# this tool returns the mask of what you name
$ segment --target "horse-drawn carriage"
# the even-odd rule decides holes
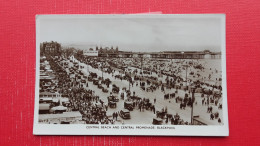
[[[200,69],[201,70],[205,68],[200,64],[193,67],[196,69]]]
[[[81,83],[86,83],[86,80],[85,79],[81,79]]]
[[[119,91],[119,87],[117,87],[114,83],[112,86],[112,92],[114,93],[118,93]]]
[[[176,103],[184,101],[183,100],[183,98],[182,98],[178,96],[178,97],[175,98]]]
[[[169,99],[170,95],[171,94],[165,94],[164,97],[165,100]]]
[[[98,84],[98,88],[100,89],[104,89],[104,87],[100,84]]]
[[[109,100],[108,105],[110,108],[116,108],[117,106],[116,102],[110,101]]]
[[[130,113],[130,111],[125,109],[124,109],[119,112],[119,116],[124,119],[130,119],[131,118]]]
[[[153,120],[152,124],[155,125],[162,125],[163,122],[162,119],[157,118],[153,118]]]
[[[134,80],[137,81],[135,80],[140,80],[140,77],[138,76],[134,76]]]
[[[150,85],[151,83],[152,82],[148,80],[146,81],[147,85]]]
[[[125,101],[124,104],[124,108],[129,110],[130,111],[134,110],[133,109],[133,102],[129,101]]]
[[[223,97],[222,96],[222,93],[219,91],[214,91],[213,96],[219,98]]]
[[[170,98],[174,98],[175,97],[175,93],[171,93],[170,96]]]
[[[90,75],[88,78],[88,81],[93,81],[93,79]]]
[[[152,85],[145,90],[148,92],[156,90],[156,87]]]
[[[146,110],[147,110],[152,107],[152,104],[148,98],[146,99],[144,99],[143,104]]]
[[[109,67],[104,71],[110,74],[111,72],[112,74],[112,69]]]
[[[219,104],[218,109],[222,109],[222,104]]]
[[[83,76],[84,74],[80,69],[79,74]]]
[[[140,100],[141,98],[142,97],[134,96],[130,96],[130,99],[135,100]]]
[[[203,89],[203,94],[211,95],[212,93],[213,92],[209,89]]]
[[[108,93],[108,91],[105,87],[104,89],[103,87],[102,92],[107,93]]]
[[[124,75],[122,79],[127,80],[128,80],[132,77],[130,75],[126,74],[125,77]]]
[[[122,97],[120,98],[124,100],[124,93],[121,93],[120,97]]]
[[[93,78],[97,78],[97,74],[92,72],[90,72],[90,76]]]
[[[158,119],[159,118],[164,119],[166,114],[168,114],[164,111],[156,111],[156,115]]]
[[[99,80],[95,79],[94,78],[93,83],[94,85],[98,85],[99,84]]]
[[[189,98],[189,100],[188,100],[186,105],[192,107],[193,103],[194,103],[195,99]]]
[[[185,102],[181,102],[180,105],[180,109],[184,109],[184,111],[186,107],[186,103]]]
[[[101,81],[102,84],[106,84],[107,85],[108,83],[108,86],[111,82],[109,78],[106,79]]]
[[[108,101],[109,103],[109,101],[118,102],[120,100],[118,98],[112,95],[107,97]]]
[[[122,76],[118,75],[114,75],[116,76],[114,77],[122,80],[123,79]]]

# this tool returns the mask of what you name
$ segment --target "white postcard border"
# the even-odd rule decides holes
[[[36,15],[36,69],[35,92],[34,120],[33,133],[35,135],[142,135],[165,136],[229,136],[228,114],[227,105],[227,88],[226,83],[227,81],[226,74],[226,21],[225,14],[151,14],[153,15],[145,14],[123,14],[109,15],[105,14],[103,15]],[[221,49],[222,69],[222,76],[223,98],[223,121],[224,125],[204,126],[178,125],[163,125],[159,126],[155,125],[116,125],[103,125],[81,124],[38,124],[39,96],[39,73],[40,51],[40,40],[39,36],[40,20],[46,18],[50,19],[63,18],[65,19],[70,17],[77,18],[163,18],[175,18],[179,17],[192,18],[200,17],[204,18],[211,17],[221,18],[222,22],[221,35],[222,45]],[[156,129],[137,129],[136,126],[145,126],[149,127],[153,126]],[[109,127],[105,128],[101,128],[101,126],[112,126],[111,130]],[[100,127],[98,128],[91,128],[91,126]],[[119,129],[112,127],[119,126]],[[174,128],[172,129],[164,129],[165,128]],[[161,129],[157,129],[158,127],[163,128]],[[134,129],[130,128],[134,126]]]

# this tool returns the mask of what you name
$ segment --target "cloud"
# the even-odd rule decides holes
[[[153,17],[145,18],[110,18],[111,19],[103,18],[69,18],[67,19],[41,19],[40,24],[40,41],[56,41],[68,46],[74,46],[81,49],[98,46],[118,46],[119,50],[128,51],[178,51],[190,51],[197,50],[199,51],[207,49],[213,51],[220,51],[221,45],[221,22],[219,18],[212,17],[202,18],[195,18],[197,19],[183,17],[171,18],[151,18]]]

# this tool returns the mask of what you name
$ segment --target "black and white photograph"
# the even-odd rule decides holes
[[[36,15],[36,77],[35,100],[34,134],[39,135],[151,135],[216,136],[228,136],[228,124],[226,78],[225,31],[225,14],[189,14],[173,15],[153,14],[149,15],[141,14],[139,15]]]

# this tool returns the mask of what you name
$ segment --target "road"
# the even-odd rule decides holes
[[[167,89],[163,93],[160,88],[153,92],[148,92],[144,91],[138,86],[134,85],[130,87],[131,92],[134,91],[136,95],[142,98],[149,98],[152,103],[156,98],[155,109],[159,111],[163,108],[167,107],[169,113],[175,115],[177,112],[182,120],[186,121],[191,122],[191,108],[187,106],[185,110],[181,110],[179,103],[175,103],[175,99],[164,100],[164,93],[173,93],[177,89]],[[120,117],[118,118],[117,123],[121,123],[123,120],[125,124],[151,124],[154,117],[156,117],[154,113],[151,111],[144,110],[144,112],[140,112],[136,107],[131,113],[131,119],[124,120]],[[198,104],[194,104],[193,114],[194,116],[198,115],[204,120],[211,125],[220,125],[216,120],[210,120],[210,115],[207,111],[207,106],[201,104],[202,97],[200,93],[195,93],[195,100]],[[110,84],[109,92],[105,93],[100,89],[98,89],[96,85],[93,85],[93,82],[88,82],[88,87],[86,87],[86,84],[83,84],[84,88],[90,89],[95,91],[95,95],[99,96],[101,99],[107,103],[107,98],[112,90],[112,86]],[[120,87],[120,94],[123,87],[129,88],[129,82],[125,80],[116,79],[110,74],[103,72],[104,79],[109,78],[112,82],[112,84],[115,84]],[[98,76],[102,77],[102,71],[98,69],[93,68],[89,65],[82,63],[75,59],[74,61],[79,63],[80,66],[83,66],[82,72],[86,75],[89,75],[89,72],[97,73]],[[117,104],[117,108],[108,108],[107,115],[111,116],[113,112],[119,111],[123,109],[124,101],[120,99]],[[178,90],[177,96],[184,97],[186,92],[182,90]],[[213,113],[219,111],[216,105],[210,104],[213,108]],[[73,62],[65,61],[69,63],[69,67],[73,67]],[[219,112],[219,116],[222,120],[222,112]],[[113,75],[120,74],[117,70]],[[113,95],[118,97],[119,94],[113,94]],[[191,97],[191,94],[188,96]]]

